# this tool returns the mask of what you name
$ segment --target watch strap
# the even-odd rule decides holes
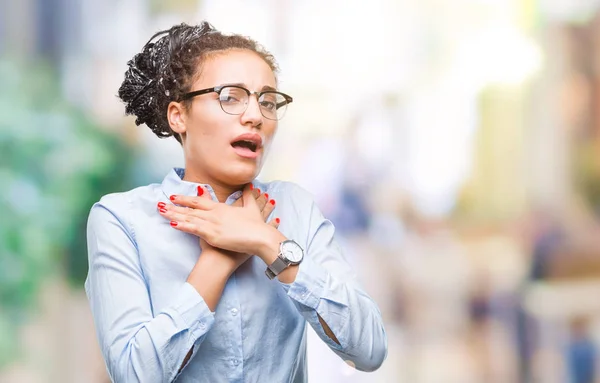
[[[289,263],[284,260],[280,257],[278,256],[272,264],[268,266],[265,272],[269,279],[273,279],[289,266]]]

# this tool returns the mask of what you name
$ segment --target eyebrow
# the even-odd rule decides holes
[[[277,89],[272,87],[268,85],[264,85],[261,90],[262,91],[277,91]],[[238,86],[248,88],[248,87],[246,84],[242,83],[229,83],[223,85]]]

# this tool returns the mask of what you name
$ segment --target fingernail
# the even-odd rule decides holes
[[[158,210],[162,213],[166,213],[168,211],[164,208],[162,207]]]
[[[264,193],[264,195],[266,198],[267,200],[269,197],[268,193]]]
[[[175,221],[171,221],[170,224],[172,227],[175,227],[179,224]]]
[[[200,186],[198,186],[197,189],[197,194],[198,196],[202,196],[204,192],[203,188]]]
[[[259,195],[261,192],[262,191],[258,188],[256,188],[256,189]]]
[[[270,204],[275,205],[276,201],[275,203],[275,200],[271,199],[269,202]]]
[[[278,218],[275,219],[275,220],[278,225],[280,223],[280,219]]]
[[[169,197],[171,201],[174,201],[176,198],[176,196],[174,195],[172,195]]]
[[[167,205],[163,202],[160,202],[156,205],[160,208],[163,208]]]
[[[253,184],[251,183],[249,187],[250,187],[250,190],[253,190],[254,188]]]

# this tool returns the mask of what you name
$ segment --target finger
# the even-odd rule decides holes
[[[205,198],[209,200],[212,200],[210,193],[206,188],[201,185],[198,185],[197,190],[197,196]]]
[[[212,197],[208,189],[205,187],[201,185],[198,185],[197,190],[197,195],[202,199],[207,200],[211,202],[215,202],[212,199]],[[201,201],[199,203],[201,204],[205,202]]]
[[[260,194],[258,198],[256,200],[257,205],[260,211],[263,211],[264,208],[267,203],[269,197],[267,192],[262,194]]]
[[[171,227],[177,230],[198,236],[202,239],[206,240],[206,243],[212,246],[214,246],[205,239],[209,238],[210,233],[208,231],[208,225],[203,225],[196,222],[190,222],[175,220],[171,220],[170,223]]]
[[[260,190],[259,188],[255,188],[251,182],[248,186],[252,192],[252,193],[255,198],[256,199],[260,197]]]
[[[259,190],[257,191],[261,190],[257,188],[251,188],[250,184],[249,184],[243,189],[242,198],[243,206],[246,207],[258,209],[255,196],[253,193],[254,190]]]
[[[279,218],[275,218],[275,219],[270,220],[268,224],[273,227],[278,228],[280,224],[280,220]]]
[[[186,207],[182,207],[173,205],[167,205],[163,203],[159,203],[158,206],[159,213],[166,219],[184,222],[194,222],[199,219],[202,220],[206,220],[208,217],[208,213],[205,211]]]
[[[241,198],[239,198],[231,204],[231,206],[240,207],[244,206],[243,205],[242,201],[243,199]]]
[[[251,190],[252,194],[255,198],[260,198],[259,189],[254,189],[252,185],[253,184],[248,184]],[[243,198],[239,197],[241,198],[239,198],[231,204],[232,206],[241,207],[243,206]]]
[[[169,215],[171,215],[175,213],[184,213],[184,211],[188,210],[193,211],[194,209],[189,208],[185,207],[181,207],[176,205],[166,203],[161,201],[161,202],[157,203],[157,208],[162,215],[166,217],[167,219]]]
[[[179,195],[171,195],[170,200],[175,204],[181,206],[190,207],[196,209],[206,210],[210,210],[215,207],[217,203],[208,198],[201,198]],[[204,194],[208,194],[205,191]]]
[[[262,212],[263,218],[266,220],[274,209],[276,204],[275,200],[271,199],[265,204],[264,210],[263,208]]]
[[[167,204],[163,202],[159,202],[157,205],[159,212],[166,218],[170,219],[176,216],[178,217],[183,216],[190,216],[205,219],[208,217],[206,211],[187,207],[170,204]]]

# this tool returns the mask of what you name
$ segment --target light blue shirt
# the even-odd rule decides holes
[[[291,285],[268,279],[265,273],[266,266],[260,258],[253,257],[239,268],[227,282],[215,312],[211,312],[202,297],[186,280],[201,253],[198,237],[174,229],[157,211],[157,202],[170,203],[169,196],[173,194],[194,196],[199,184],[182,181],[184,170],[177,168],[170,172],[161,184],[152,184],[126,192],[106,195],[91,208],[87,232],[89,267],[85,288],[91,306],[98,338],[110,377],[116,382],[232,382],[304,382],[308,381],[306,361],[306,323],[312,326],[321,339],[339,356],[363,371],[373,371],[381,365],[387,354],[387,341],[380,312],[376,304],[359,286],[355,276],[334,238],[334,227],[320,212],[309,193],[293,183],[281,182],[262,183],[255,180],[254,185],[277,201],[272,217],[281,218],[279,229],[286,237],[299,243],[306,252],[296,278]],[[326,322],[339,341],[340,346],[325,334],[317,314]],[[193,345],[193,355],[182,371],[178,371]],[[236,191],[225,202],[231,204],[242,194]],[[204,185],[215,200],[214,190],[208,185]]]

